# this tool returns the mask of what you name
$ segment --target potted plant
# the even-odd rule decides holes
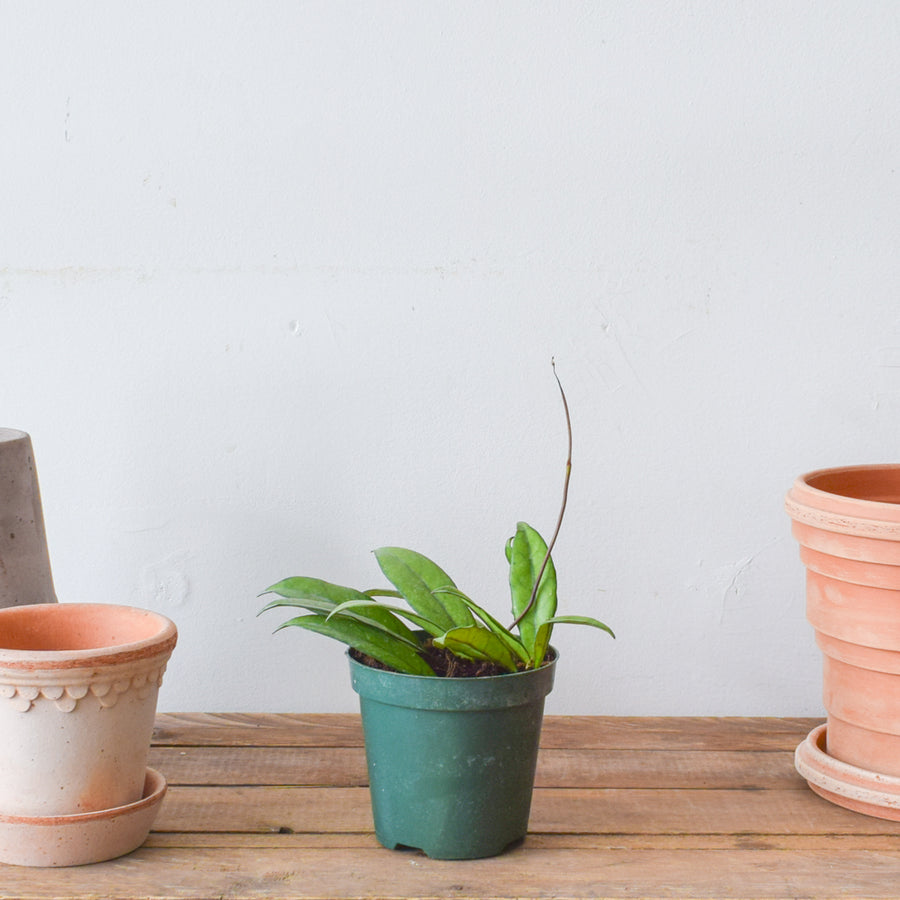
[[[823,696],[828,722],[814,729],[795,751],[796,766],[813,790],[836,804],[881,818],[900,820],[900,465],[864,465],[817,470],[796,479],[785,501],[806,570],[806,611],[823,655]]]
[[[552,687],[558,654],[549,642],[556,623],[586,624],[613,635],[608,626],[589,616],[557,615],[557,577],[551,554],[565,511],[571,468],[572,430],[565,394],[557,377],[566,420],[569,449],[559,518],[549,546],[535,529],[521,521],[506,544],[512,605],[510,626],[504,625],[460,589],[440,567],[422,554],[405,548],[384,547],[375,551],[376,561],[392,587],[361,591],[309,577],[288,577],[264,591],[278,596],[263,608],[298,607],[306,611],[279,627],[298,627],[334,638],[348,646],[352,685],[359,694],[376,836],[385,847],[417,847],[433,858],[458,859],[494,856],[526,834],[545,697]]]
[[[174,623],[161,614],[131,607],[97,603],[48,603],[0,608],[0,862],[40,866],[76,865],[108,859],[127,853],[143,843],[165,793],[165,779],[147,766],[159,685],[178,636]]]

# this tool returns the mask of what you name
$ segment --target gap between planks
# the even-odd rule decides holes
[[[528,849],[571,850],[591,851],[604,850],[767,850],[793,851],[798,850],[863,851],[867,850],[898,852],[898,839],[896,835],[798,834],[776,834],[764,835],[742,834],[573,834],[569,833],[553,834],[529,831],[523,846]],[[330,849],[339,850],[376,849],[380,847],[372,831],[365,832],[284,834],[155,832],[151,833],[145,847],[196,849],[257,848],[261,850],[286,849]]]
[[[760,717],[643,717],[545,716],[540,746],[555,749],[637,749],[670,750],[680,749],[749,751],[756,750],[792,750],[821,719]],[[353,714],[160,713],[157,717],[153,740],[156,746],[256,746],[361,747],[363,742],[359,715]]]

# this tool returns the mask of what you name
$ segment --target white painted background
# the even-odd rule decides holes
[[[820,714],[819,659],[803,611],[803,573],[781,501],[795,475],[819,466],[895,460],[900,429],[900,10],[894,2],[191,2],[0,3],[0,425],[28,430],[35,445],[56,587],[62,601],[122,602],[154,608],[175,618],[181,635],[159,703],[163,709],[349,711],[356,705],[338,645],[301,632],[272,635],[279,614],[257,619],[258,591],[287,574],[312,574],[363,588],[382,582],[370,550],[385,543],[412,546],[432,556],[497,614],[507,609],[504,543],[520,518],[551,532],[562,485],[566,433],[549,362],[554,355],[572,407],[576,448],[569,512],[556,552],[564,610],[604,617],[620,637],[560,628],[555,640],[564,657],[549,712],[636,714]]]

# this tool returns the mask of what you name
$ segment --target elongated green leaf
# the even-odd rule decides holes
[[[289,607],[296,608],[307,609],[314,612],[321,612],[326,614],[335,608],[334,603],[313,599],[301,599],[280,597],[269,602],[260,610],[260,614],[275,608]]]
[[[405,643],[386,633],[376,626],[343,616],[328,620],[318,613],[294,618],[282,624],[276,631],[288,627],[299,627],[327,636],[350,646],[403,673],[418,675],[435,675],[434,671],[417,652]]]
[[[451,629],[441,637],[434,639],[434,645],[441,647],[445,647],[452,652],[475,653],[493,662],[510,672],[518,671],[515,657],[502,640],[490,630],[482,626],[474,625]]]
[[[528,665],[529,668],[537,668],[541,666],[548,652],[553,628],[553,625],[549,623],[543,623],[537,630],[533,647],[533,655]]]
[[[335,607],[351,600],[369,600],[368,596],[357,590],[310,577],[293,577],[284,580],[267,589],[264,593],[275,593],[284,599],[271,601],[262,611],[281,606],[294,606],[325,614]],[[415,635],[405,624],[383,608],[376,606],[369,609],[359,611],[358,615],[373,620],[391,632],[411,643],[415,643]]]
[[[527,608],[542,566],[547,555],[547,545],[538,532],[526,523],[519,522],[511,544],[509,578],[511,593],[513,617],[517,620]],[[535,642],[538,628],[557,612],[557,578],[552,559],[547,560],[533,606],[519,623],[519,632],[523,642],[531,655],[535,656]]]
[[[450,589],[443,589],[455,593],[508,648],[512,652],[527,664],[530,660],[529,654],[521,641],[489,613],[461,592]]]
[[[569,624],[584,625],[596,628],[604,631],[615,639],[615,635],[612,629],[602,622],[594,618],[576,615],[562,615],[552,617],[546,621],[550,624]]]
[[[415,634],[404,625],[399,619],[395,619],[392,615],[387,617],[380,615],[373,617],[369,611],[348,609],[341,616],[353,619],[377,629],[394,638],[414,648],[419,648],[420,644]],[[278,607],[290,607],[303,609],[326,618],[333,615],[336,609],[334,605],[314,600],[305,600],[285,598],[270,602],[261,612]],[[351,603],[356,601],[347,601]]]
[[[569,624],[584,625],[597,628],[606,632],[615,638],[613,631],[605,624],[594,618],[575,615],[553,616],[538,627],[535,643],[534,666],[540,666],[549,648],[553,628],[554,624]]]
[[[317,599],[337,604],[361,593],[355,589],[335,584],[316,578],[300,576],[285,579],[267,588],[262,594],[274,593],[284,597],[298,599]]]
[[[336,615],[369,607],[376,606],[397,616],[405,618],[432,636],[437,636],[443,634],[443,629],[424,617],[404,608],[385,605],[373,600],[350,600],[335,607],[329,614],[329,618]]]
[[[465,605],[457,598],[450,596],[438,597],[433,593],[437,588],[455,587],[454,582],[440,567],[426,557],[412,550],[394,547],[383,547],[374,552],[379,565],[386,577],[400,592],[414,610],[446,631],[454,627],[474,624],[474,619]]]

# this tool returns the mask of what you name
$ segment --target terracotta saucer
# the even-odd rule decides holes
[[[824,798],[835,804],[854,811],[878,818],[900,821],[900,778],[876,773],[839,761],[826,753],[826,724],[822,724],[811,731],[807,737],[797,748],[795,754],[795,766],[800,775],[806,779],[811,789]]]
[[[0,815],[0,862],[17,865],[55,867],[82,865],[112,859],[135,850],[146,840],[167,789],[165,778],[153,768],[147,768],[142,799],[131,804],[107,810],[64,816],[30,817]]]

